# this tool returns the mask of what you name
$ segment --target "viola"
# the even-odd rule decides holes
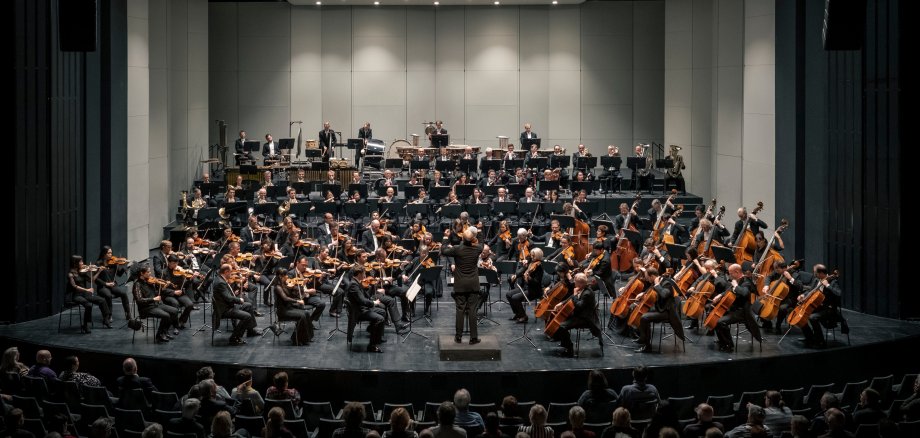
[[[178,267],[172,271],[172,275],[179,277],[192,278],[195,276],[195,272],[191,270],[187,270],[180,267]]]

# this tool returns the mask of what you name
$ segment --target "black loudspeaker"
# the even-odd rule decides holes
[[[862,48],[864,39],[866,14],[866,0],[825,0],[825,9],[822,33],[823,46],[825,50],[858,50]]]
[[[67,52],[92,52],[96,51],[97,19],[97,7],[96,0],[58,0],[58,30],[60,51]]]

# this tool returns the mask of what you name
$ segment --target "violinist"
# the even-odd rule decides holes
[[[247,251],[256,251],[261,245],[261,240],[265,234],[261,232],[265,230],[259,223],[257,215],[250,215],[248,221],[248,225],[241,230],[242,247]]]
[[[367,347],[368,352],[383,353],[379,346],[382,341],[385,322],[384,314],[378,310],[381,303],[378,299],[370,299],[364,291],[363,283],[366,277],[365,270],[361,267],[357,266],[352,269],[351,273],[352,281],[348,283],[347,290],[347,296],[350,304],[358,321],[367,321],[370,334],[370,341]],[[346,340],[350,343],[353,339],[349,336]]]
[[[774,329],[777,334],[782,333],[781,328],[790,310],[796,306],[798,297],[802,291],[800,282],[796,282],[786,262],[782,260],[775,260],[773,263],[773,271],[768,274],[765,278],[764,285],[760,295],[765,295],[769,293],[771,285],[774,281],[783,281],[789,288],[788,293],[779,306],[775,321],[776,323],[775,328],[771,321],[764,320],[761,327],[766,330]]]
[[[738,220],[736,222],[730,240],[734,243],[737,239],[739,234],[742,233],[746,219],[748,222],[748,227],[755,236],[762,229],[769,227],[764,221],[758,218],[753,213],[748,213],[745,207],[740,207],[737,211]]]
[[[165,343],[173,338],[169,334],[169,326],[178,326],[178,309],[163,303],[161,296],[153,285],[148,282],[151,277],[150,268],[146,265],[139,267],[138,276],[138,280],[134,282],[133,290],[134,300],[137,306],[139,318],[155,317],[161,319],[157,325],[158,328],[156,338],[156,343]]]
[[[804,338],[802,342],[809,348],[822,348],[826,346],[824,335],[824,327],[830,328],[835,327],[837,323],[846,324],[840,312],[840,303],[842,291],[836,279],[829,278],[827,268],[820,263],[813,266],[813,276],[809,282],[801,285],[802,290],[810,292],[799,295],[796,300],[798,304],[804,302],[819,286],[823,286],[824,301],[809,317],[809,323],[802,328]]]
[[[408,261],[412,253],[413,252],[409,250],[400,246],[395,245],[391,236],[388,236],[383,239],[383,249],[385,250],[386,258],[391,259],[403,261]]]
[[[318,291],[315,286],[311,275],[307,275],[309,271],[308,266],[308,260],[306,256],[302,256],[297,259],[296,265],[291,277],[296,278],[304,278],[308,280],[303,286],[300,286],[300,295],[305,305],[313,308],[310,316],[312,321],[317,321],[319,320],[326,305],[323,299],[318,295]]]
[[[569,298],[555,306],[554,311],[558,312],[568,300],[574,304],[574,311],[560,326],[552,338],[561,342],[562,349],[561,356],[566,357],[574,357],[573,344],[571,340],[570,330],[580,328],[587,328],[598,340],[602,352],[604,347],[603,338],[598,323],[598,318],[596,310],[597,302],[595,292],[588,287],[588,277],[583,273],[575,274],[573,293]]]
[[[736,297],[728,312],[720,319],[715,329],[715,333],[718,338],[719,350],[730,353],[734,351],[734,345],[730,331],[730,325],[735,323],[742,322],[755,339],[762,342],[761,334],[752,311],[750,296],[755,293],[756,286],[752,280],[753,264],[746,260],[742,265],[734,264],[729,266],[728,271],[732,289]],[[717,304],[724,294],[719,294],[712,299]]]
[[[561,229],[558,220],[553,219],[550,224],[550,230],[543,235],[540,239],[537,239],[539,242],[544,243],[547,248],[557,248],[560,246],[560,242],[564,234]]]
[[[701,242],[705,242],[709,240],[711,235],[713,241],[722,243],[723,239],[729,235],[728,231],[718,220],[714,223],[707,219],[700,219],[700,232],[697,233],[690,245],[692,247],[698,247]]]
[[[109,309],[113,309],[112,302],[114,297],[120,298],[126,319],[130,320],[131,316],[130,303],[126,287],[117,284],[117,277],[126,273],[125,264],[118,264],[118,260],[113,255],[113,251],[109,245],[103,246],[96,264],[102,268],[102,272],[98,273],[95,281],[96,293],[105,300]]]
[[[282,243],[280,250],[283,257],[295,259],[299,256],[301,251],[300,238],[300,231],[291,231],[287,236],[287,240]],[[291,265],[284,268],[292,267]]]
[[[638,342],[640,346],[635,352],[642,353],[648,353],[652,351],[651,342],[651,323],[669,321],[678,337],[683,339],[682,327],[679,319],[678,308],[675,301],[676,285],[670,277],[660,275],[658,270],[650,267],[647,271],[647,275],[653,286],[637,296],[637,302],[642,302],[647,294],[655,294],[657,297],[653,306],[641,316],[638,329],[639,335]],[[635,308],[636,304],[632,305],[631,309]]]
[[[609,228],[603,224],[599,224],[596,230],[596,237],[595,242],[601,242],[604,246],[604,250],[611,251],[615,244],[613,239],[609,235]]]
[[[190,281],[197,287],[204,278],[202,271],[208,272],[206,266],[208,261],[216,256],[217,251],[207,248],[199,248],[192,237],[186,238],[186,251],[183,260],[184,267],[190,269],[194,274]]]
[[[438,263],[430,256],[430,252],[427,246],[421,245],[419,248],[419,256],[413,259],[405,268],[405,272],[410,274],[405,283],[410,285],[414,277],[419,277],[418,281],[421,288],[421,292],[424,297],[424,315],[430,317],[430,305],[435,295],[435,284],[420,277],[420,274],[423,269],[432,268]],[[415,309],[415,301],[413,301],[412,306],[413,314]]]
[[[385,234],[381,228],[381,222],[377,219],[375,219],[370,222],[370,228],[365,231],[360,242],[361,246],[367,251],[375,251],[382,246],[382,240]]]
[[[104,327],[111,328],[111,312],[105,299],[97,294],[93,288],[94,277],[100,272],[94,267],[88,266],[84,264],[82,256],[75,255],[71,257],[70,268],[68,272],[68,286],[66,289],[65,302],[75,303],[83,307],[83,323],[81,326],[81,333],[90,333],[89,324],[92,320],[92,308],[93,304],[99,307],[102,314],[102,323]]]
[[[313,338],[313,327],[304,308],[305,304],[301,296],[298,286],[294,284],[289,284],[289,278],[287,269],[280,267],[275,269],[275,276],[276,280],[273,287],[273,293],[276,305],[275,309],[278,322],[287,321],[296,321],[295,329],[291,336],[291,341],[293,345],[297,346],[309,344]]]
[[[174,254],[168,257],[168,269],[163,278],[168,283],[160,289],[160,295],[162,303],[182,311],[174,325],[174,334],[178,334],[178,329],[184,329],[194,305],[186,292],[192,289],[192,282],[184,276],[184,271],[179,265],[179,260]]]
[[[517,231],[517,237],[511,244],[507,259],[511,261],[517,261],[522,262],[527,258],[527,254],[534,248],[534,244],[529,238],[529,232],[523,228],[519,228]]]
[[[161,240],[159,248],[160,250],[151,255],[154,273],[155,278],[164,278],[167,267],[167,259],[169,255],[173,253],[173,245],[171,241],[167,240]],[[185,256],[179,256],[183,258]]]
[[[579,263],[574,258],[574,248],[572,247],[568,236],[563,234],[559,242],[558,248],[549,255],[548,260],[557,262],[557,272],[561,271],[563,275],[570,270],[579,266]]]
[[[380,299],[389,314],[390,318],[398,333],[407,328],[409,303],[406,294],[408,288],[401,285],[408,281],[408,277],[402,274],[401,264],[399,259],[387,259],[387,249],[379,248],[374,254],[374,261],[380,268],[376,270],[378,281],[376,288],[377,294],[382,295]],[[397,312],[396,303],[399,299],[401,310],[401,317]],[[386,238],[384,242],[390,242]]]
[[[281,229],[277,233],[275,241],[278,242],[282,245],[288,241],[291,233],[295,230],[300,231],[300,229],[295,225],[292,216],[283,217]]]
[[[228,226],[223,228],[221,237],[219,241],[219,246],[220,250],[225,252],[227,249],[230,241],[237,241],[241,240],[240,237],[234,234],[232,228]]]
[[[236,261],[239,259],[248,265],[246,267],[252,264],[251,259],[247,261],[246,256],[240,252],[240,246],[239,242],[231,242],[229,246],[229,251],[224,257],[235,270],[240,270],[240,262]],[[241,281],[235,284],[239,289],[241,293],[245,292],[246,297],[244,300],[248,305],[254,308],[256,300],[257,290],[256,286],[250,283],[247,275],[243,275]],[[261,313],[254,311],[254,316],[261,316]],[[225,263],[223,259],[221,264]]]
[[[329,250],[333,257],[338,257],[343,249],[344,243],[348,238],[346,234],[341,234],[337,223],[330,227],[331,234],[327,235],[321,235],[317,241],[321,248],[325,248]]]
[[[355,244],[353,239],[347,239],[344,243],[342,251],[342,260],[348,263],[355,263],[357,254],[359,250]]]
[[[420,220],[414,220],[412,224],[406,231],[403,236],[404,239],[413,239],[420,243],[426,231],[423,224]]]
[[[337,225],[334,218],[333,214],[329,212],[325,212],[323,216],[323,223],[317,227],[317,235],[331,235],[331,229]]]
[[[513,317],[510,319],[518,323],[525,323],[529,320],[523,304],[525,297],[521,290],[523,290],[528,301],[534,300],[542,296],[544,271],[542,266],[543,254],[542,250],[538,248],[534,248],[529,251],[529,256],[525,263],[521,263],[516,273],[510,277],[510,282],[512,286],[511,290],[507,292],[506,297],[513,311]],[[521,288],[514,287],[516,285]]]
[[[235,296],[229,282],[239,280],[233,272],[233,267],[228,264],[222,264],[219,269],[219,276],[214,283],[213,301],[215,318],[236,320],[228,344],[235,346],[247,343],[241,338],[244,332],[250,337],[259,335],[255,330],[257,323],[251,309],[251,305],[245,302],[243,298]]]
[[[254,255],[254,263],[253,268],[257,273],[253,275],[253,279],[264,287],[268,287],[272,280],[274,270],[277,265],[277,261],[284,256],[280,252],[275,250],[273,244],[269,239],[262,242],[259,254]],[[270,305],[269,294],[263,294],[263,302],[266,306]]]

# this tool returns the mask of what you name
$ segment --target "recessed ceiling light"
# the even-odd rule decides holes
[[[439,1],[435,1],[432,3],[436,6],[440,4]]]
[[[320,5],[323,3],[320,1],[316,1],[315,3],[316,5]]]
[[[495,5],[500,5],[500,2],[499,1],[495,1],[494,4]]]
[[[378,1],[374,1],[374,5],[378,5],[381,3]]]
[[[557,0],[553,0],[552,3],[553,5],[557,5],[558,3],[558,1]]]

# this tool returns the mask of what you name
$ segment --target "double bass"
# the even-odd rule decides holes
[[[733,246],[737,263],[741,263],[744,261],[753,261],[753,254],[756,250],[756,240],[754,235],[748,226],[752,215],[756,215],[763,210],[763,201],[758,201],[757,206],[751,213],[747,215],[743,223],[742,229],[733,244]]]
[[[714,256],[711,249],[712,245],[723,246],[719,241],[714,239],[717,233],[716,228],[717,226],[715,222],[721,221],[722,218],[725,212],[725,207],[721,206],[713,222],[711,233],[709,238],[700,242],[697,249],[699,256],[709,258],[714,258]]]
[[[754,274],[756,277],[757,294],[760,295],[763,288],[766,276],[773,270],[773,266],[776,261],[784,261],[784,257],[777,251],[773,247],[777,235],[782,233],[788,226],[788,222],[785,218],[781,220],[780,226],[775,230],[773,235],[767,244],[764,251],[754,268]]]
[[[717,203],[717,199],[713,198],[711,202],[707,207],[701,219],[710,217],[715,208]],[[695,229],[691,230],[690,237],[691,243],[695,239],[696,235],[700,232],[701,229],[698,225]]]
[[[616,249],[612,251],[611,258],[611,266],[612,270],[621,272],[629,269],[633,259],[637,257],[638,253],[630,241],[625,235],[625,230],[629,229],[634,231],[638,228],[631,221],[633,214],[639,203],[641,196],[637,194],[634,201],[629,210],[623,226],[618,233]]]
[[[575,224],[574,228],[570,230],[571,240],[570,245],[575,248],[575,260],[580,262],[585,259],[592,249],[592,246],[589,241],[590,233],[590,225],[584,221],[575,217]],[[573,201],[572,203],[573,209],[573,216],[578,208]]]
[[[825,297],[823,292],[825,287],[822,281],[819,281],[817,286],[804,296],[804,300],[796,306],[794,310],[790,312],[787,318],[787,322],[792,326],[801,328],[808,324],[809,318],[814,311],[823,304]],[[835,269],[832,274],[826,277],[828,283],[839,277],[839,271]]]
[[[668,205],[673,205],[671,202],[677,194],[677,189],[672,189],[672,193],[666,198],[664,203],[663,203],[661,212],[658,213],[656,221],[652,229],[652,237],[653,241],[657,243],[661,242],[665,225],[662,220],[662,217]]]

